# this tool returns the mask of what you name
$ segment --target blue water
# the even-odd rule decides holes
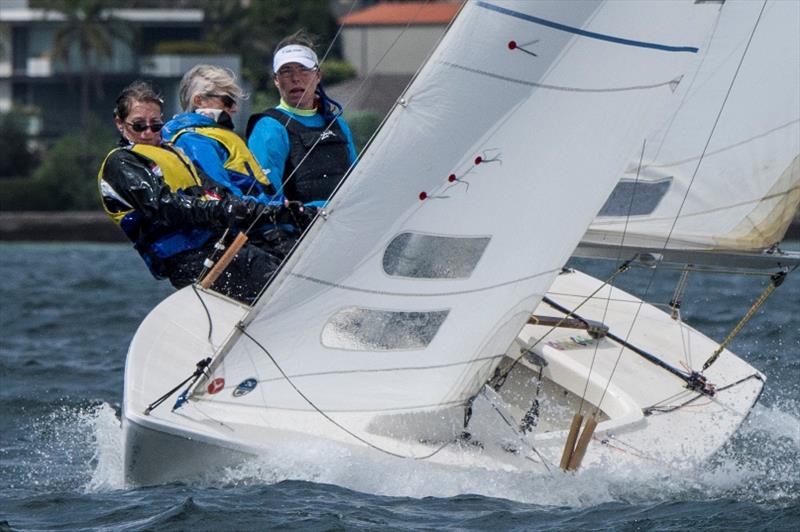
[[[514,472],[446,471],[424,463],[352,455],[350,451],[312,444],[279,457],[212,474],[205,481],[138,488],[123,484],[119,413],[126,348],[141,318],[172,289],[151,279],[135,253],[125,246],[78,244],[0,244],[0,530],[262,530],[266,529],[357,530],[549,530],[559,528],[585,530],[796,530],[800,529],[800,271],[788,279],[733,344],[733,350],[769,376],[763,397],[739,432],[713,460],[694,471],[674,474],[641,470],[612,473],[587,469],[576,474],[534,478]],[[764,284],[762,277],[692,275],[683,318],[718,340],[724,337]],[[655,278],[650,292],[656,301],[669,301],[678,273],[664,271]],[[636,270],[624,275],[625,283],[641,288],[650,283],[650,270]],[[609,266],[580,265],[592,274],[607,277]]]

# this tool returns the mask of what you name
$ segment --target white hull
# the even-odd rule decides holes
[[[145,318],[130,347],[126,367],[123,416],[125,477],[135,484],[154,484],[209,474],[215,469],[269,453],[273,447],[316,439],[367,449],[364,444],[345,432],[342,426],[381,450],[408,457],[421,457],[446,446],[428,460],[455,467],[546,471],[558,465],[570,422],[585,392],[584,415],[590,414],[602,396],[600,420],[582,466],[630,467],[642,461],[667,463],[672,467],[690,466],[708,458],[728,440],[756,402],[763,386],[763,375],[727,350],[704,375],[721,390],[712,398],[687,390],[684,381],[628,350],[608,339],[594,340],[584,331],[557,328],[532,349],[536,356],[522,358],[492,403],[484,393],[475,401],[469,426],[470,442],[445,443],[461,430],[463,409],[378,416],[355,412],[330,413],[339,427],[310,408],[303,411],[237,406],[233,385],[218,393],[231,395],[231,400],[222,404],[190,402],[171,412],[177,393],[146,416],[143,411],[153,401],[190,375],[198,361],[213,354],[208,341],[208,317],[196,294],[189,287],[170,296]],[[627,340],[657,356],[672,366],[699,368],[718,344],[625,292],[614,290],[609,304],[607,287],[577,311],[585,318],[604,322],[616,335],[626,338],[634,315],[637,323]],[[212,344],[219,347],[245,313],[245,307],[210,293],[200,293],[214,324],[211,336]],[[601,285],[598,280],[577,272],[558,276],[548,296],[571,309]],[[539,369],[535,361],[546,360],[539,396],[540,416],[532,435],[521,436],[497,413],[499,411],[516,427],[536,394]],[[507,364],[551,328],[527,324],[507,353]],[[670,412],[642,411],[656,405],[665,410],[693,399],[689,404]],[[543,303],[537,310],[537,315],[563,316]],[[269,382],[260,382],[254,393],[262,393],[269,405]]]

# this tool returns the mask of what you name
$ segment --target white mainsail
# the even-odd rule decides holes
[[[724,3],[717,27],[696,72],[677,89],[682,98],[661,126],[649,137],[641,169],[638,156],[633,159],[611,197],[587,231],[583,243],[631,248],[731,251],[763,251],[781,240],[800,205],[800,3],[793,1],[728,1]]]
[[[240,420],[272,410],[311,411],[312,405],[333,416],[342,413],[391,414],[461,405],[488,377],[556,276],[615,184],[621,171],[641,146],[648,127],[672,98],[717,18],[719,6],[690,0],[647,2],[517,1],[469,1],[337,194],[242,326],[246,334],[238,335],[214,362],[212,379],[225,379],[226,384],[257,383],[256,393],[215,394],[198,385],[191,399],[210,416],[222,408]]]

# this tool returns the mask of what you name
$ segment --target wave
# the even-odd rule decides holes
[[[592,507],[609,503],[653,503],[726,499],[783,507],[800,503],[800,401],[788,399],[769,406],[757,405],[738,433],[711,461],[691,471],[675,471],[656,466],[623,468],[590,467],[576,473],[540,475],[517,471],[494,471],[396,459],[332,442],[302,440],[275,445],[273,453],[224,470],[211,471],[201,479],[192,481],[196,487],[233,487],[271,485],[287,481],[302,481],[340,486],[355,491],[383,496],[419,498],[428,497],[445,498],[471,494],[545,506]],[[118,409],[105,402],[82,407],[63,406],[36,421],[33,428],[39,446],[24,466],[28,469],[21,478],[40,486],[94,493],[128,489],[123,476],[122,433]]]

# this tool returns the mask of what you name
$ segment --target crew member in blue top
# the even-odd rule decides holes
[[[238,102],[246,96],[231,71],[214,65],[202,64],[192,68],[183,76],[179,88],[179,100],[183,113],[178,114],[165,124],[162,133],[165,140],[182,149],[192,162],[217,184],[235,195],[252,197],[263,203],[282,203],[282,197],[274,197],[275,191],[261,167],[242,138],[233,131],[232,115],[238,111]]]
[[[270,180],[290,200],[300,201],[307,205],[319,207],[325,203],[357,156],[350,129],[341,115],[341,106],[327,97],[322,86],[318,57],[313,48],[313,42],[309,36],[301,31],[286,38],[278,44],[273,57],[274,82],[280,94],[281,100],[278,106],[250,117],[247,127],[248,145],[256,158],[269,173]]]
[[[194,283],[205,268],[204,260],[215,252],[215,244],[226,229],[240,231],[256,226],[251,234],[258,232],[259,223],[268,222],[272,224],[298,223],[297,213],[287,205],[268,206],[250,199],[236,197],[208,180],[181,151],[162,141],[162,100],[147,82],[136,81],[124,89],[117,99],[114,115],[115,124],[121,136],[119,146],[111,151],[102,164],[98,176],[98,186],[104,210],[132,242],[154,276],[159,279],[168,278],[177,289]],[[253,302],[284,256],[283,252],[265,243],[254,245],[252,238],[239,251],[222,275],[212,286],[214,290],[248,303]],[[299,228],[304,228],[311,219],[300,218]]]

